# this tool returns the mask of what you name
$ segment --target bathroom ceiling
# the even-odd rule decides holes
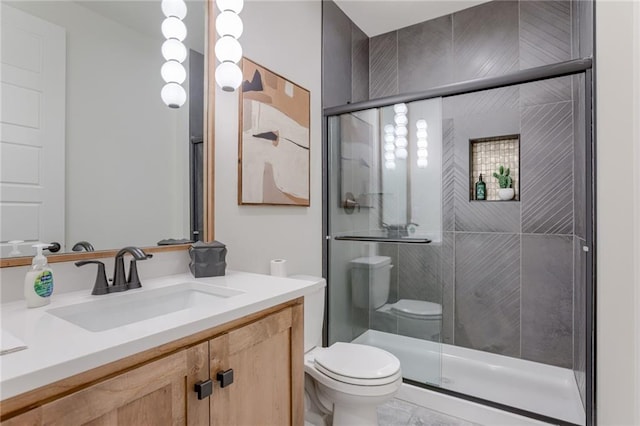
[[[486,2],[488,0],[421,0],[417,1],[391,0],[334,0],[343,12],[363,31],[370,37],[439,17]]]

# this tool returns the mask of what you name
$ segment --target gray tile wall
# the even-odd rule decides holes
[[[322,63],[322,101],[323,107],[337,106],[368,99],[369,89],[369,40],[364,32],[352,22],[348,16],[332,1],[323,1],[322,15],[322,50],[323,54]]]
[[[442,268],[443,301],[452,301],[453,306],[443,306],[443,337],[457,345],[569,368],[574,364],[573,306],[574,302],[573,191],[574,136],[572,91],[563,93],[561,97],[536,96],[536,91],[544,91],[543,87],[530,84],[447,98],[443,99],[443,186],[443,220],[446,233],[454,236],[451,250],[454,254]],[[521,202],[470,202],[468,170],[469,139],[510,134],[521,134]],[[571,77],[549,80],[550,85],[571,88]],[[453,312],[453,325],[449,319],[447,312]]]
[[[391,300],[402,298],[443,301],[442,342],[518,357],[574,369],[584,400],[585,364],[585,261],[584,246],[585,159],[584,98],[583,81],[578,77],[567,77],[443,99],[443,239],[438,254],[412,250],[401,254],[398,245],[380,245],[380,254],[393,257]],[[447,83],[500,74],[590,55],[593,41],[591,29],[593,1],[520,1],[495,1],[368,39],[357,27],[338,16],[323,41],[325,50],[340,39],[341,47],[331,53],[330,64],[324,64],[324,106],[344,104],[345,93],[356,101],[418,91]],[[469,202],[468,139],[521,133],[521,202]],[[325,13],[325,21],[343,12],[329,8]],[[342,81],[339,72],[350,76],[348,85]],[[353,313],[358,319],[355,329],[361,329],[361,316]],[[378,324],[392,332],[394,324]],[[351,45],[350,58],[345,47]]]

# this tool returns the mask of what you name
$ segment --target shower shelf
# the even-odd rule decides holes
[[[379,237],[369,236],[337,236],[332,238],[335,240],[344,241],[378,242],[393,243],[422,244],[427,244],[433,242],[429,239],[425,238],[413,238],[411,237],[397,238]]]

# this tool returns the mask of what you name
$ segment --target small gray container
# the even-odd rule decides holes
[[[226,261],[225,261],[227,250],[225,245],[217,241],[208,243],[196,242],[189,250],[191,260],[189,266],[192,274],[197,278],[205,277],[224,276],[226,267]]]

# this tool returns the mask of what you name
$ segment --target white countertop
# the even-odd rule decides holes
[[[226,276],[196,279],[190,274],[173,275],[144,281],[143,288],[114,294],[94,296],[87,290],[53,295],[50,304],[39,308],[26,309],[24,300],[0,305],[2,322],[1,327],[26,343],[28,349],[0,356],[0,401],[114,361],[228,322],[308,294],[323,287],[323,283],[240,272],[228,271]],[[92,332],[50,314],[47,310],[89,301],[120,297],[125,298],[133,293],[177,284],[186,282],[198,282],[237,289],[245,293],[221,300],[209,309],[186,309],[146,320],[99,332]]]

